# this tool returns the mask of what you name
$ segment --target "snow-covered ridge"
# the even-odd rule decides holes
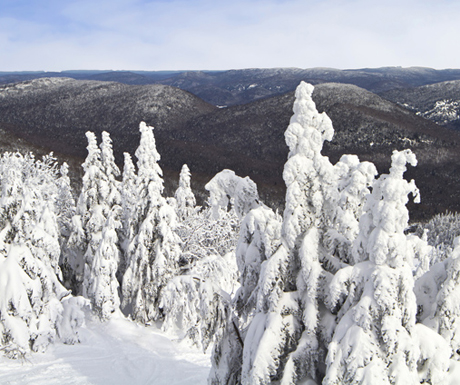
[[[414,88],[395,90],[383,94],[383,97],[387,98],[417,113],[417,115],[441,125],[447,126],[456,129],[460,128],[460,122],[459,118],[460,112],[460,101],[459,97],[460,89],[460,80],[448,81]]]
[[[423,116],[423,117],[434,121],[441,124],[446,124],[460,119],[460,100],[445,100],[447,99],[437,101],[432,109],[427,111],[421,112],[417,112],[417,115]]]
[[[74,79],[66,78],[53,77],[51,78],[41,78],[23,82],[0,86],[0,97],[5,95],[7,93],[19,93],[48,87],[57,86],[68,84],[74,82]]]

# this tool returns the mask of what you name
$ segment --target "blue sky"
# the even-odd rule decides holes
[[[235,0],[231,1],[209,0],[20,0],[0,0],[0,71],[38,70],[55,71],[75,69],[128,70],[215,70],[264,67],[291,67],[308,68],[317,67],[352,68],[391,66],[423,66],[437,68],[460,68],[460,53],[458,41],[460,34],[460,2],[456,0],[381,0]]]

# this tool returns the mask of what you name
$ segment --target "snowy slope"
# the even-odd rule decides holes
[[[59,343],[50,346],[46,353],[29,355],[25,360],[10,360],[4,357],[0,357],[0,383],[14,385],[26,384],[43,385],[61,384],[96,385],[153,384],[157,385],[194,384],[205,384],[210,366],[210,356],[194,348],[190,347],[184,342],[175,342],[154,326],[146,328],[119,316],[103,324],[96,320],[88,321],[86,326],[80,330],[81,343],[72,346]]]
[[[413,88],[396,89],[383,93],[380,95],[389,100],[402,105],[417,112],[417,114],[440,125],[459,130],[460,128],[460,79],[453,81],[449,81]]]

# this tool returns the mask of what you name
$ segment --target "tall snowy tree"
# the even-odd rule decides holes
[[[10,357],[19,357],[31,350],[42,351],[59,336],[66,342],[72,342],[78,339],[73,330],[63,327],[63,322],[72,322],[66,315],[65,309],[70,302],[65,299],[70,293],[59,283],[60,273],[58,262],[60,253],[58,224],[55,207],[58,190],[55,159],[50,156],[44,157],[43,161],[36,161],[32,155],[24,156],[18,153],[5,153],[0,160],[0,279],[0,349]]]
[[[66,162],[60,168],[60,176],[57,180],[58,191],[57,194],[56,203],[57,217],[61,235],[60,239],[61,247],[64,246],[70,234],[72,226],[72,218],[75,214],[75,200],[73,196],[70,181],[68,174],[69,168]]]
[[[236,250],[236,259],[239,272],[239,279],[240,286],[232,301],[232,311],[228,316],[226,323],[222,325],[221,335],[214,347],[212,357],[212,369],[208,381],[213,384],[228,383],[239,383],[241,378],[241,370],[243,350],[243,339],[248,326],[252,321],[258,307],[257,298],[257,285],[261,272],[262,263],[273,254],[280,245],[281,220],[271,209],[260,203],[260,206],[252,208],[244,217],[241,226],[240,234]]]
[[[184,164],[181,170],[179,180],[179,186],[175,193],[175,197],[177,204],[176,210],[179,218],[183,220],[187,217],[193,213],[196,205],[196,200],[190,185],[191,174],[188,165]]]
[[[365,213],[359,223],[360,231],[354,247],[356,265],[342,269],[335,276],[331,284],[331,306],[339,308],[338,315],[339,321],[330,344],[327,360],[327,372],[323,384],[417,384],[421,382],[441,383],[445,381],[448,369],[449,349],[445,350],[445,342],[423,325],[416,323],[416,302],[413,277],[414,261],[413,249],[404,232],[408,224],[408,212],[405,206],[411,193],[418,201],[418,191],[413,180],[408,182],[402,178],[407,164],[417,165],[415,155],[409,150],[393,153],[390,174],[381,176],[374,184],[372,194],[368,195],[364,209]],[[426,335],[431,341],[427,344]]]
[[[327,276],[321,264],[325,253],[320,243],[332,215],[332,192],[336,182],[334,168],[327,158],[321,155],[323,141],[332,139],[333,132],[332,123],[325,113],[319,114],[311,97],[313,90],[312,86],[302,82],[297,88],[293,115],[285,135],[290,150],[283,174],[287,186],[286,203],[282,228],[282,241],[280,246],[268,260],[263,264],[257,289],[257,304],[256,313],[246,333],[244,344],[241,378],[242,383],[267,384],[275,380],[281,380],[283,384],[297,382],[309,376],[315,379],[318,369],[318,363],[325,352],[324,325],[318,323],[321,310],[318,301]]]
[[[123,277],[122,290],[123,299],[121,308],[135,320],[145,323],[161,319],[163,315],[159,306],[161,290],[177,272],[180,252],[178,236],[173,232],[176,222],[176,214],[173,208],[168,205],[165,198],[161,195],[163,191],[162,171],[158,163],[160,157],[156,149],[155,141],[152,128],[141,122],[140,126],[141,138],[136,154],[138,161],[137,195],[139,200],[137,216],[139,228],[129,248],[126,269]]]
[[[423,275],[417,279],[415,292],[417,296],[418,312],[417,316],[423,323],[442,336],[451,347],[447,350],[452,353],[452,357],[458,361],[460,360],[460,308],[458,300],[460,291],[460,284],[459,280],[460,274],[460,237],[456,237],[453,242],[454,248],[449,257],[435,264]]]
[[[122,253],[122,258],[120,262],[119,271],[122,277],[126,269],[126,261],[129,250],[130,244],[133,239],[138,228],[137,217],[138,212],[137,207],[138,202],[136,185],[137,177],[134,164],[133,163],[130,154],[125,152],[124,155],[124,163],[121,187],[121,206],[122,210],[121,219],[120,242]]]
[[[119,299],[114,297],[118,296],[117,287],[118,283],[115,276],[120,258],[118,236],[115,230],[119,227],[114,212],[118,217],[121,211],[120,202],[119,182],[114,177],[120,173],[114,161],[110,135],[104,131],[100,148],[98,148],[95,135],[91,132],[87,132],[88,144],[88,155],[82,166],[84,171],[82,190],[78,201],[77,212],[73,219],[73,231],[69,239],[69,249],[68,264],[74,275],[69,277],[71,288],[78,293],[91,300],[93,308],[102,319],[106,319],[118,305]]]
[[[121,201],[120,182],[116,178],[120,176],[120,171],[118,167],[115,162],[112,145],[112,141],[109,133],[104,131],[102,134],[102,141],[100,146],[101,154],[101,161],[104,172],[108,180],[108,185],[109,191],[107,197],[107,205],[111,208],[115,205],[120,205]]]
[[[92,307],[102,320],[110,319],[108,318],[119,309],[120,301],[118,291],[119,284],[116,275],[118,267],[118,262],[120,258],[120,251],[118,245],[118,235],[116,230],[121,226],[119,219],[121,215],[121,206],[114,205],[102,229],[102,237],[91,263],[88,267],[86,272],[87,276],[85,282],[87,286],[85,289],[87,297],[91,299]]]
[[[102,141],[100,145],[102,179],[97,186],[101,199],[97,206],[91,208],[91,214],[95,221],[90,223],[96,223],[95,234],[91,234],[92,239],[85,255],[85,263],[82,290],[84,296],[90,299],[93,309],[100,318],[104,320],[109,318],[119,307],[118,282],[116,276],[120,259],[120,247],[117,230],[120,226],[119,218],[121,214],[121,205],[120,182],[115,179],[121,174],[115,162],[110,135],[105,130],[102,134]]]
[[[82,284],[84,279],[84,270],[86,262],[91,264],[93,256],[100,242],[102,227],[105,221],[104,210],[106,213],[106,201],[109,191],[108,181],[103,169],[101,161],[101,152],[97,145],[97,140],[93,132],[87,132],[86,135],[88,142],[87,150],[88,154],[82,166],[84,173],[82,180],[82,188],[78,200],[76,210],[76,214],[72,219],[72,231],[69,238],[68,245],[69,254],[65,257],[64,263],[67,267],[69,274],[65,279],[67,287],[71,288],[75,295],[83,292]]]
[[[377,170],[375,166],[369,162],[360,162],[356,155],[343,155],[334,167],[337,180],[337,189],[331,193],[336,195],[333,198],[332,213],[325,236],[324,243],[331,255],[329,262],[330,268],[334,273],[340,267],[345,264],[353,263],[352,250],[353,244],[359,232],[359,220],[363,212],[365,198],[370,192],[369,187],[372,186]]]

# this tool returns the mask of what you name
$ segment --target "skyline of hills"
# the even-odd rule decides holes
[[[212,104],[223,105],[243,104],[253,100],[287,92],[293,90],[301,80],[314,84],[329,82],[335,82],[353,84],[373,92],[382,92],[397,88],[416,87],[441,82],[460,79],[460,69],[437,69],[422,67],[382,67],[378,68],[348,69],[343,70],[332,68],[311,68],[307,69],[293,68],[260,68],[236,69],[225,71],[144,71],[77,70],[57,72],[36,71],[26,72],[0,72],[0,84],[24,81],[42,77],[69,77],[78,80],[90,80],[113,81],[134,85],[153,84],[171,85],[191,92]]]

